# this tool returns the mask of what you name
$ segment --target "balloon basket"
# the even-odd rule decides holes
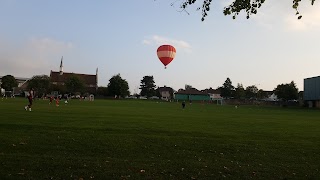
[[[166,65],[164,68],[165,69],[167,69]]]

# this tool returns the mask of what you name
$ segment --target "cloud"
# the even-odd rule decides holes
[[[292,7],[292,1],[287,1],[269,0],[264,3],[256,15],[251,15],[251,19],[252,19],[259,25],[267,29],[281,28],[290,31],[305,31],[314,29],[320,27],[320,2],[316,1],[312,7],[311,2],[304,2],[299,4],[299,10],[303,18],[298,21],[298,16],[295,15],[295,11]]]
[[[142,41],[143,44],[148,45],[155,45],[160,46],[158,45],[168,44],[172,45],[177,48],[180,49],[185,50],[187,52],[191,52],[191,46],[188,42],[181,40],[172,39],[156,35],[155,35],[150,38],[147,38]]]
[[[300,31],[304,31],[309,30],[316,29],[320,28],[320,3],[318,3],[311,6],[310,4],[303,6],[299,10],[302,16],[302,19],[298,20],[297,21],[297,16],[286,16],[284,20],[286,24],[287,29],[289,30]]]
[[[53,65],[58,66],[60,58],[63,54],[68,52],[73,48],[73,44],[69,42],[64,42],[52,39],[53,38],[32,38],[24,42],[20,45],[17,43],[13,44],[8,41],[1,39],[0,44],[1,49],[0,50],[0,71],[2,76],[8,74],[19,77],[30,77],[34,75],[43,74],[48,74]]]

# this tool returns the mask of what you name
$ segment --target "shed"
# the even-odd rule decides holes
[[[318,77],[313,77],[304,79],[304,100],[308,105],[310,107],[315,107],[320,108],[320,76],[316,76]]]
[[[210,99],[210,95],[208,93],[202,92],[194,88],[189,88],[191,89],[184,90],[180,90],[174,94],[174,98],[177,100],[198,101],[209,101]]]

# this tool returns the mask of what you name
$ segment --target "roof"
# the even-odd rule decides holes
[[[96,85],[97,83],[97,77],[96,75],[84,74],[71,73],[63,72],[62,76],[61,74],[60,76],[59,72],[51,71],[50,76],[52,82],[61,82],[61,83],[66,81],[66,80],[72,76],[76,76],[83,80],[85,84],[90,85]]]
[[[181,94],[196,95],[208,95],[208,93],[202,92],[194,88],[189,88],[191,89],[183,90],[181,89],[177,92],[174,94]]]
[[[207,89],[201,90],[201,91],[208,94],[221,94],[221,93],[220,89],[215,89],[209,88],[211,89]]]
[[[320,76],[317,76],[313,77],[305,78],[305,80],[309,79],[313,79],[316,78],[314,79],[320,78]]]
[[[170,87],[169,87],[163,86],[165,87],[160,87],[158,88],[159,92],[162,92],[167,91],[171,92],[174,90]]]

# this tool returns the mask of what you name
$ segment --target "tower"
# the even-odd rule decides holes
[[[62,75],[63,73],[63,57],[62,55],[60,66],[59,75]]]

